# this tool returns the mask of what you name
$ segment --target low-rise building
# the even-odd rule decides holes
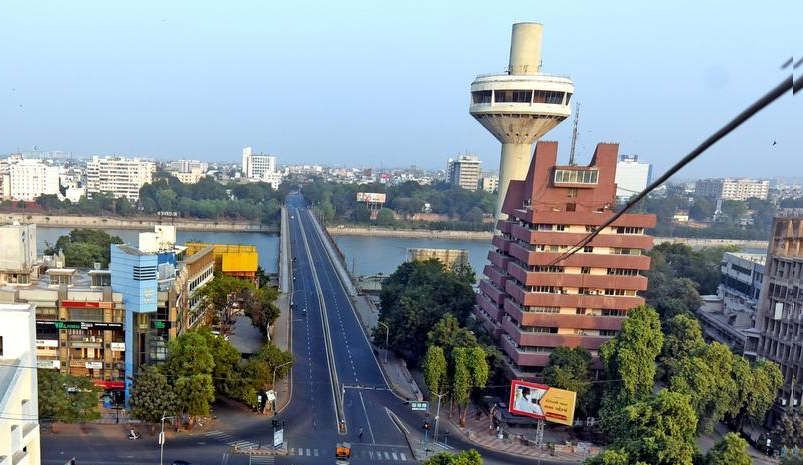
[[[743,178],[711,178],[698,180],[695,185],[695,194],[699,196],[707,196],[715,199],[730,200],[738,200],[743,201],[749,198],[757,198],[763,200],[767,199],[769,191],[769,181]]]
[[[39,271],[37,260],[37,237],[35,224],[15,224],[0,226],[0,286],[11,285],[26,285],[38,279]]]
[[[425,261],[431,259],[435,259],[444,264],[444,266],[451,270],[464,269],[468,266],[468,260],[469,258],[467,249],[424,248],[407,248],[408,261]]]
[[[0,304],[0,369],[0,465],[37,465],[41,464],[40,437],[38,414],[38,399],[37,370],[33,369],[37,364],[34,346],[35,336],[35,325],[34,306],[29,304]]]
[[[258,263],[258,253],[255,245],[219,244],[212,244],[196,242],[185,242],[188,254],[194,254],[212,245],[216,269],[227,275],[248,280],[257,285],[259,284],[257,275]]]

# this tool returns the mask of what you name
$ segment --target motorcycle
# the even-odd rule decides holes
[[[129,440],[135,440],[140,439],[141,435],[132,429],[127,436]]]

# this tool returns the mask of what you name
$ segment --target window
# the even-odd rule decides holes
[[[3,348],[3,336],[0,336],[0,357],[2,357],[4,353]]]
[[[595,231],[596,231],[596,227],[592,225],[586,225],[585,228],[586,233],[591,233]]]
[[[534,102],[536,103],[559,104],[563,104],[564,92],[552,91],[534,91]]]
[[[556,225],[556,230],[559,231],[564,231],[566,230],[568,226],[567,225],[559,224],[560,225]]]
[[[590,274],[590,267],[581,267],[581,274]]]
[[[633,227],[616,227],[616,233],[619,234],[641,234],[645,233],[643,228]]]
[[[634,269],[612,268],[608,268],[607,273],[608,275],[625,276],[638,276],[638,270]]]
[[[530,288],[529,292],[542,293],[554,293],[555,291],[555,287],[553,286],[530,286]]]
[[[594,248],[592,247],[594,246],[584,246],[583,251],[585,253],[593,253]]]
[[[569,188],[567,193],[567,197],[570,198],[576,198],[578,193],[578,189],[576,188]]]
[[[618,331],[614,330],[608,330],[603,329],[599,330],[599,336],[609,337],[615,337]]]
[[[533,91],[528,90],[496,90],[494,93],[494,101],[498,103],[531,103]]]
[[[611,254],[620,255],[641,255],[641,249],[629,248],[614,248],[612,249],[611,250]]]
[[[525,332],[540,333],[551,334],[555,334],[559,331],[557,327],[551,327],[529,326],[523,326],[522,328]]]
[[[157,277],[157,266],[136,266],[136,264],[133,268],[133,279],[138,281],[151,280],[155,280]]]
[[[472,92],[473,104],[487,104],[491,103],[491,96],[492,92],[489,90],[485,90],[481,91],[476,91]]]
[[[616,309],[602,309],[601,315],[604,316],[624,317],[628,315],[626,310]]]
[[[555,169],[554,178],[554,183],[588,184],[597,184],[598,180],[598,169]]]
[[[576,308],[576,314],[579,315],[585,315],[586,311],[586,308]]]
[[[547,313],[556,314],[560,311],[559,307],[536,306],[526,307],[526,311],[534,313]]]
[[[621,296],[625,295],[625,290],[621,289],[605,289],[605,295]]]
[[[537,272],[558,273],[562,273],[564,270],[564,268],[560,266],[535,265],[534,265],[530,267],[532,272]]]

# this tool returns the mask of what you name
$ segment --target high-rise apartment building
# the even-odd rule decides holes
[[[137,202],[139,198],[139,190],[146,183],[150,183],[156,168],[154,162],[134,158],[118,157],[101,157],[95,156],[87,165],[87,193],[90,197],[93,193],[107,193],[117,197],[124,197],[133,202]]]
[[[40,452],[40,438],[38,403],[37,370],[31,367],[36,367],[34,306],[25,304],[0,304],[0,372],[0,448],[0,463],[12,465],[20,464],[39,465],[41,461]]]
[[[253,154],[252,148],[250,146],[243,148],[242,159],[242,170],[243,176],[247,179],[255,181],[261,181],[270,184],[273,189],[277,189],[281,183],[283,178],[283,174],[276,170],[276,157],[262,154]]]
[[[551,352],[558,346],[581,346],[590,350],[599,368],[598,348],[617,334],[629,310],[642,305],[645,299],[638,294],[647,288],[647,278],[641,275],[650,267],[650,258],[643,253],[653,244],[645,230],[655,225],[655,215],[626,214],[600,232],[584,249],[565,259],[558,260],[561,256],[612,216],[615,199],[615,178],[618,144],[598,144],[589,166],[557,165],[557,142],[538,142],[525,180],[511,180],[502,209],[507,218],[498,221],[498,228],[479,289],[475,311],[478,318],[489,331],[498,336],[510,371],[518,378],[539,378]]]
[[[652,164],[638,163],[638,155],[621,155],[617,164],[615,181],[617,186],[616,195],[618,202],[624,202],[634,195],[644,190],[651,181],[652,175]]]
[[[695,184],[695,195],[711,197],[715,199],[730,200],[738,200],[743,201],[749,198],[757,198],[763,200],[767,199],[769,191],[769,180],[758,180],[742,178],[711,178],[697,180]]]
[[[493,193],[498,191],[499,181],[499,176],[495,175],[486,175],[481,178],[479,183],[479,187],[486,192]]]
[[[481,162],[476,155],[465,154],[467,155],[460,155],[455,159],[449,158],[447,164],[447,182],[450,184],[460,186],[461,188],[474,191],[478,189],[481,170]]]
[[[59,195],[59,167],[50,165],[40,160],[15,158],[4,161],[4,167],[0,170],[2,177],[3,197],[14,200],[32,201],[44,194]]]
[[[775,362],[779,365],[784,377],[784,384],[770,415],[770,422],[785,411],[791,398],[795,404],[803,400],[803,353],[800,348],[803,337],[803,217],[778,217],[774,218],[765,268],[754,331],[749,333],[745,345],[745,356],[749,358],[762,358]]]

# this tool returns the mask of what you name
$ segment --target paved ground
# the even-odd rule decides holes
[[[250,317],[243,315],[236,315],[233,319],[232,332],[229,336],[229,342],[243,354],[252,354],[258,352],[259,350],[266,341],[260,330],[252,324]]]

